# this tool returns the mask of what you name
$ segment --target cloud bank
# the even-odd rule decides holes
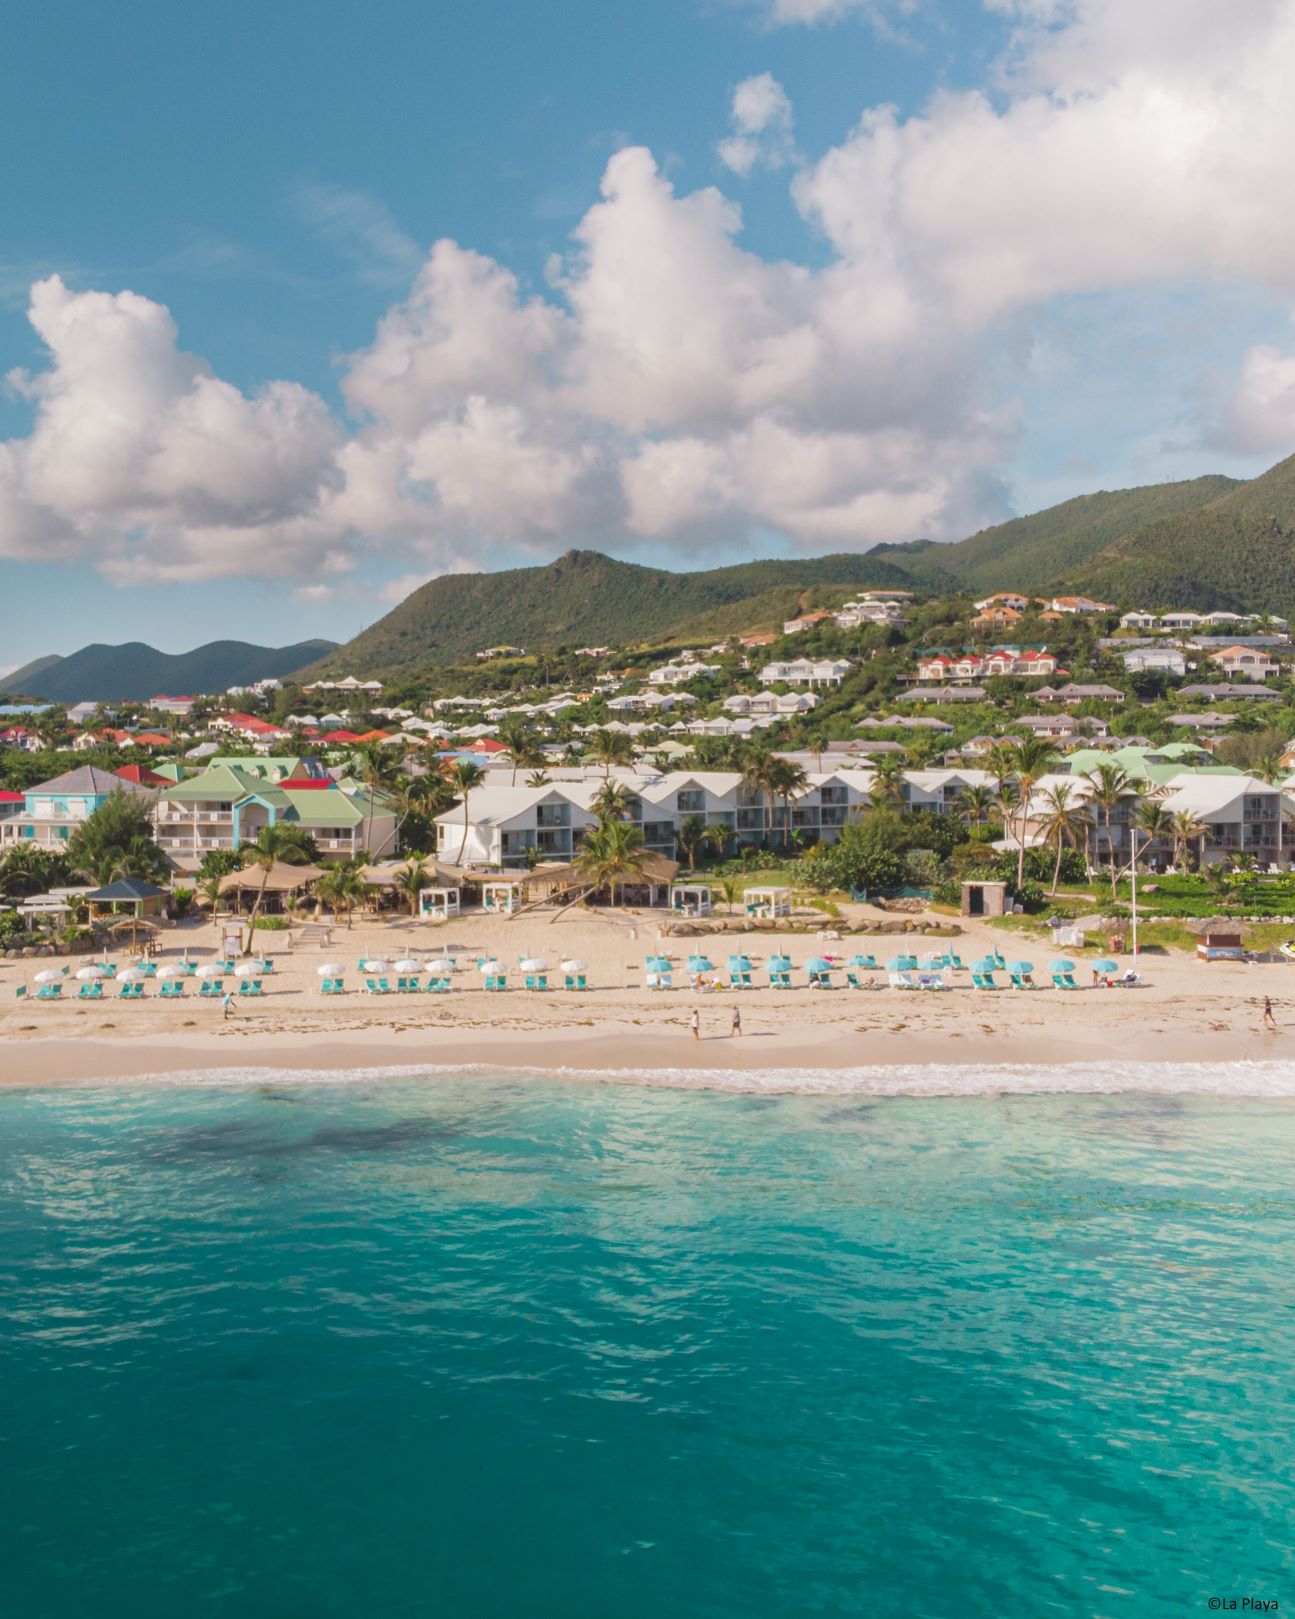
[[[486,546],[548,554],[565,543],[672,544],[683,552],[772,532],[799,546],[853,548],[922,535],[951,539],[1005,513],[1000,468],[1021,425],[991,348],[1006,323],[1059,297],[1189,279],[1242,279],[1295,299],[1295,242],[1282,215],[1295,146],[1295,0],[1254,0],[1230,9],[1206,0],[985,0],[1012,23],[997,93],[938,93],[917,116],[869,107],[845,139],[809,164],[794,155],[792,103],[769,73],[739,84],[718,157],[732,175],[792,164],[791,196],[818,248],[811,264],[767,259],[743,247],[741,208],[715,186],[678,190],[643,147],[617,151],[542,295],[526,289],[508,267],[451,240],[437,241],[341,377],[345,422],[307,389],[279,380],[247,396],[182,350],[168,310],[133,293],[73,292],[54,276],[32,288],[29,317],[49,356],[44,369],[8,379],[33,405],[31,433],[0,445],[0,555],[91,559],[114,581],[257,575],[312,580],[341,576],[368,550],[385,548],[422,572],[459,565]],[[1295,433],[1295,358],[1268,344],[1241,358],[1233,396],[1215,403],[1215,440],[1253,450],[1289,448]],[[348,193],[317,191],[307,201],[330,229],[362,243],[382,276],[403,272],[416,253],[406,238]],[[846,8],[819,0],[778,0],[775,21],[814,23]]]

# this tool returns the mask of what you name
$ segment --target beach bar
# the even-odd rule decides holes
[[[743,897],[744,911],[747,918],[774,919],[789,917],[792,911],[792,894],[789,888],[776,886],[762,887],[753,886],[746,889]]]
[[[669,890],[669,907],[672,912],[685,917],[704,917],[712,914],[714,907],[713,890],[709,885],[690,883],[671,883]]]
[[[1198,924],[1195,929],[1198,938],[1196,954],[1199,961],[1244,961],[1245,955],[1243,940],[1242,924],[1234,919],[1215,917]]]

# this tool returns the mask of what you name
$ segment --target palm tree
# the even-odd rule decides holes
[[[1055,750],[1043,739],[1030,736],[1011,744],[1013,773],[1019,797],[1017,887],[1023,884],[1026,830],[1033,790],[1039,779],[1055,760]]]
[[[993,743],[986,754],[985,767],[994,778],[996,786],[1000,793],[1004,783],[1012,778],[1015,769],[1014,744],[1007,740],[1000,740]]]
[[[1117,883],[1117,863],[1112,838],[1112,819],[1116,808],[1134,792],[1132,780],[1121,767],[1105,763],[1095,767],[1088,777],[1090,784],[1088,799],[1101,811],[1106,837],[1112,898],[1115,898]]]
[[[601,822],[587,833],[574,860],[577,869],[595,891],[609,890],[612,906],[616,903],[617,885],[644,875],[642,862],[643,836],[641,829],[633,823],[625,820],[610,819]]]
[[[978,832],[993,810],[995,798],[992,789],[983,784],[976,784],[969,787],[959,796],[958,805],[974,834]]]
[[[830,740],[826,733],[820,730],[813,733],[807,740],[807,746],[814,755],[816,771],[822,773],[822,757],[828,746]]]
[[[428,880],[424,861],[410,859],[395,875],[393,887],[408,900],[411,916],[417,916],[420,895]]]
[[[254,842],[244,845],[240,851],[240,861],[244,868],[255,866],[262,871],[262,880],[254,902],[249,922],[248,939],[243,954],[252,954],[256,924],[263,902],[271,872],[276,864],[301,865],[309,864],[314,854],[309,838],[299,827],[279,822],[263,827]]]
[[[484,769],[469,760],[460,760],[452,768],[450,774],[457,792],[462,797],[463,815],[463,834],[456,864],[461,868],[470,831],[469,808],[469,794],[484,784],[486,777]]]
[[[1172,838],[1174,864],[1186,870],[1188,865],[1189,847],[1193,840],[1203,839],[1209,829],[1208,824],[1201,820],[1190,809],[1173,812],[1170,822],[1170,833]],[[1200,863],[1202,851],[1198,850],[1198,866]]]
[[[609,777],[612,766],[623,766],[632,763],[634,752],[632,739],[624,733],[601,729],[595,733],[589,751],[589,756],[595,763],[603,766],[605,777]]]
[[[358,744],[352,757],[352,768],[367,789],[368,805],[364,843],[366,850],[370,847],[376,796],[379,788],[391,781],[392,771],[391,753],[384,744],[376,742]]]
[[[591,807],[599,822],[629,820],[632,804],[632,794],[621,782],[613,783],[607,779],[592,800]]]
[[[1042,798],[1042,824],[1045,842],[1056,849],[1051,893],[1054,897],[1057,893],[1063,852],[1067,846],[1074,846],[1085,829],[1087,818],[1086,812],[1074,801],[1072,785],[1058,782],[1046,790]]]
[[[332,907],[334,912],[345,911],[348,931],[352,926],[354,909],[368,897],[370,890],[362,875],[363,860],[342,861],[329,869],[316,885],[316,895]]]
[[[1141,850],[1134,850],[1131,861],[1133,866],[1139,861],[1153,842],[1167,841],[1173,836],[1173,819],[1160,801],[1145,794],[1140,794],[1134,807],[1133,820],[1135,828],[1143,834],[1145,840]]]
[[[687,863],[689,871],[696,870],[697,859],[703,849],[710,847],[720,852],[729,837],[729,829],[721,824],[707,824],[702,814],[694,814],[685,818],[678,828],[676,836],[679,857]]]
[[[767,779],[770,792],[782,798],[784,810],[784,847],[790,847],[792,827],[791,799],[805,790],[808,785],[808,777],[803,767],[787,759],[775,757],[771,763]]]
[[[527,779],[526,786],[533,788],[543,787],[548,785],[550,779],[546,770],[540,769],[533,772]]]
[[[729,915],[731,915],[737,897],[742,891],[742,885],[737,878],[730,876],[722,876],[717,879],[717,884],[725,899]]]
[[[772,754],[762,748],[752,748],[745,756],[742,767],[741,786],[763,810],[764,841],[771,841],[772,829],[772,794],[775,789],[770,785],[775,761]]]
[[[905,761],[897,755],[887,754],[875,762],[869,797],[874,807],[899,807],[903,805],[903,794]]]
[[[1282,749],[1268,749],[1257,758],[1250,773],[1271,786],[1288,773],[1282,764]]]

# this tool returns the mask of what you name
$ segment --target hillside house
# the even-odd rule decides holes
[[[122,792],[151,799],[151,793],[111,772],[92,766],[83,766],[25,790],[21,808],[0,820],[0,839],[6,847],[17,843],[52,850],[60,849],[78,825],[83,823],[115,793]]]

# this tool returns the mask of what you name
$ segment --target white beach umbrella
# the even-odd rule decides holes
[[[118,982],[128,983],[131,982],[142,981],[146,976],[140,969],[134,968],[128,968],[118,975]]]
[[[498,960],[493,959],[481,962],[478,969],[482,975],[493,976],[500,974],[506,971],[503,963]]]
[[[225,969],[221,964],[208,963],[198,968],[196,976],[203,979],[219,978],[224,975]]]
[[[391,970],[389,963],[385,959],[375,958],[373,959],[365,959],[362,965],[364,970],[373,973],[384,973]]]
[[[185,969],[182,965],[172,964],[159,968],[155,976],[159,979],[173,979],[186,976]],[[132,967],[130,971],[135,972],[141,977],[145,975]],[[208,970],[204,968],[199,970],[205,974]]]
[[[48,983],[58,981],[63,977],[62,973],[56,970],[46,969],[35,974],[34,981],[38,983]]]
[[[329,977],[338,976],[344,973],[345,969],[344,965],[340,963],[323,963],[316,970],[319,977]]]
[[[419,961],[409,958],[403,958],[393,963],[393,970],[398,973],[404,974],[421,972],[423,964]]]
[[[75,976],[79,981],[93,981],[101,979],[106,975],[103,967],[94,965],[87,965],[78,970]]]
[[[540,958],[529,957],[521,959],[520,970],[532,973],[546,971],[548,967],[548,962]]]
[[[560,964],[560,970],[568,974],[576,974],[587,971],[587,963],[577,959],[565,959]]]
[[[251,979],[264,972],[264,964],[255,962],[245,962],[237,965],[234,970],[236,975],[241,979]]]
[[[445,958],[437,958],[429,961],[425,964],[427,971],[439,974],[448,974],[454,970],[454,962]]]

